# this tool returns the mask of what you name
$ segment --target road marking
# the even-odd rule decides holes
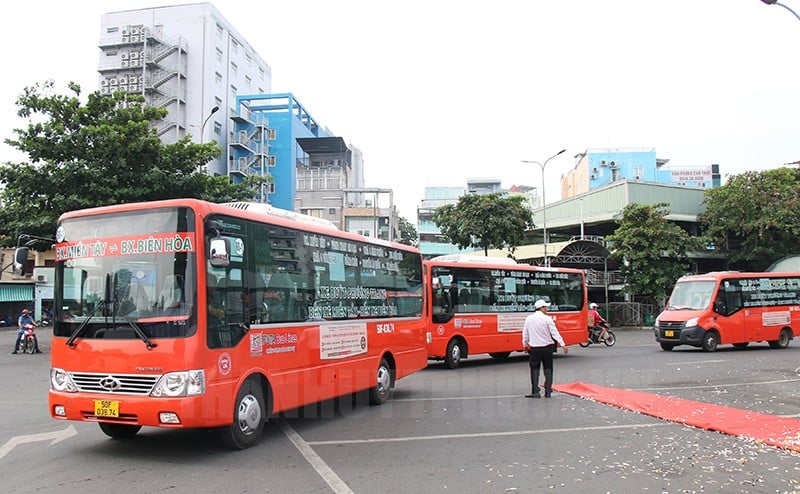
[[[8,440],[0,449],[0,459],[4,458],[9,453],[17,446],[23,444],[35,442],[53,440],[50,444],[51,446],[59,442],[74,436],[77,435],[77,431],[73,425],[69,425],[65,430],[19,436],[15,436]]]
[[[469,439],[487,437],[495,437],[529,435],[546,434],[560,432],[576,432],[609,430],[634,429],[659,427],[675,424],[655,423],[650,424],[640,424],[618,425],[583,427],[527,430],[479,433],[449,434],[425,436],[380,438],[341,440],[319,441],[311,441],[306,444],[315,446],[328,445],[362,444],[373,443],[390,443],[435,440],[450,439]]]
[[[277,422],[284,433],[308,462],[318,473],[335,494],[353,494],[353,492],[339,476],[314,452],[309,443],[302,439],[298,433],[284,420],[282,418]]]

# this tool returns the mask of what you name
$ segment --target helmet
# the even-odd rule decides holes
[[[590,309],[596,309],[598,308],[598,304],[596,303],[590,303],[589,306]]]

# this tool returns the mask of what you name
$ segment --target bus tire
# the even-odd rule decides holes
[[[784,349],[788,347],[791,339],[791,332],[785,328],[780,332],[778,340],[770,341],[768,343],[771,348]]]
[[[584,341],[586,342],[580,342],[579,345],[584,348],[589,347],[591,343],[588,341]]]
[[[496,360],[505,360],[509,357],[511,352],[494,352],[489,354],[491,358],[492,358]]]
[[[382,358],[376,373],[376,384],[369,391],[369,401],[370,405],[380,405],[384,403],[388,400],[393,380],[393,375],[392,370],[387,361],[386,358]]]
[[[672,351],[673,349],[676,345],[671,343],[664,343],[663,341],[660,345],[663,351]]]
[[[142,426],[135,425],[101,422],[98,423],[98,424],[103,433],[112,438],[118,440],[124,440],[133,438],[138,433]]]
[[[715,352],[719,343],[719,335],[714,330],[710,330],[705,332],[702,342],[702,347],[703,351],[708,352]]]
[[[448,343],[446,355],[445,360],[446,365],[451,369],[455,369],[459,366],[460,362],[463,357],[464,353],[464,345],[459,339],[455,338]]]
[[[242,450],[253,446],[260,438],[264,430],[267,414],[264,397],[264,392],[257,379],[249,378],[238,391],[235,403],[233,423],[228,426],[220,428],[219,436],[223,444],[229,448]]]

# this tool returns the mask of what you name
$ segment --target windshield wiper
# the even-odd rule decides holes
[[[66,343],[66,344],[72,348],[76,346],[74,342],[92,318],[97,312],[101,308],[106,306],[108,302],[107,300],[101,300],[97,305],[86,318],[82,321],[78,327],[70,336]]]
[[[151,350],[158,345],[152,341],[144,332],[137,322],[124,315],[124,319],[142,341],[143,340],[148,350]],[[113,301],[115,302],[113,308],[111,316],[112,316],[112,327],[116,328],[116,323],[117,313],[119,306],[116,302],[118,299],[118,277],[116,272],[114,278],[113,294],[114,296]]]

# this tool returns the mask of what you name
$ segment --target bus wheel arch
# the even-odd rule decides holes
[[[703,336],[701,347],[704,351],[709,352],[715,352],[720,342],[719,333],[715,330],[711,329],[707,330]]]
[[[380,405],[384,403],[388,400],[390,391],[394,386],[395,382],[395,362],[393,356],[389,353],[383,355],[376,371],[376,377],[375,384],[369,389],[369,401],[370,405]]]
[[[234,405],[232,423],[219,429],[219,436],[224,445],[232,449],[246,449],[257,443],[263,433],[269,413],[269,409],[267,403],[271,402],[269,390],[266,380],[259,374],[255,374],[248,377],[238,389]]]
[[[784,349],[788,347],[791,340],[793,336],[791,330],[788,328],[783,328],[781,331],[777,340],[769,341],[768,344],[772,348]]]
[[[461,359],[467,358],[468,352],[467,345],[465,340],[459,336],[455,336],[448,342],[445,360],[446,365],[451,369],[455,369],[459,366]]]

